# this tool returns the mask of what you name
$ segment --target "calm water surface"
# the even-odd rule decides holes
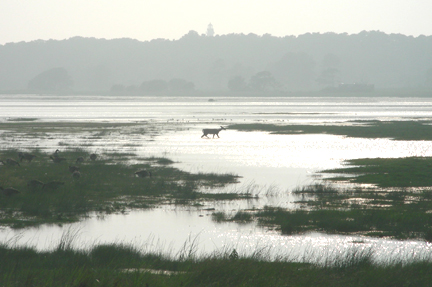
[[[102,140],[92,140],[90,149],[131,151],[143,156],[165,156],[176,161],[176,167],[193,172],[228,172],[242,176],[239,184],[230,186],[221,191],[241,191],[247,188],[260,196],[260,200],[210,204],[204,207],[233,213],[241,209],[267,205],[296,208],[295,199],[290,192],[292,188],[313,182],[321,169],[340,167],[345,159],[371,157],[432,156],[431,141],[393,141],[389,139],[363,139],[329,135],[271,135],[260,132],[240,132],[232,130],[221,131],[219,139],[201,139],[201,128],[236,123],[262,122],[273,123],[318,123],[373,119],[388,120],[432,119],[432,99],[380,98],[217,98],[209,103],[208,98],[104,97],[89,96],[65,97],[37,96],[31,97],[17,95],[0,97],[0,121],[22,118],[36,118],[40,121],[75,121],[144,122],[174,127],[156,136],[143,135],[111,134]],[[218,224],[211,221],[211,213],[192,208],[185,209],[163,207],[150,211],[133,211],[126,215],[111,215],[100,218],[93,216],[79,223],[61,226],[45,226],[16,231],[5,228],[0,232],[0,239],[35,246],[39,249],[49,249],[54,247],[67,229],[79,230],[79,235],[75,243],[78,248],[102,242],[125,242],[151,249],[175,253],[183,249],[185,244],[203,254],[233,248],[249,254],[257,250],[266,250],[274,256],[283,254],[296,259],[312,258],[316,260],[340,255],[350,248],[373,249],[375,257],[381,260],[395,258],[411,258],[432,255],[432,248],[429,244],[418,241],[401,241],[349,236],[332,236],[316,233],[294,236],[281,236],[274,232],[260,228],[253,224],[241,225],[232,223]],[[88,143],[87,137],[64,135],[52,139],[37,140],[31,139],[2,143],[3,147],[18,146],[22,148],[41,147],[51,151],[58,146],[59,141],[66,141],[78,146]]]

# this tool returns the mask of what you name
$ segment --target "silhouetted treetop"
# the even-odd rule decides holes
[[[66,69],[62,68],[54,68],[43,72],[39,74],[29,81],[28,86],[29,89],[37,91],[45,91],[60,92],[69,91],[73,84],[73,82]]]
[[[421,36],[415,37],[398,34],[388,34],[378,31],[363,31],[357,34],[309,33],[297,36],[277,37],[267,34],[261,36],[254,34],[233,34],[208,36],[192,30],[178,40],[157,39],[143,42],[128,38],[111,40],[103,39],[76,37],[65,40],[41,40],[0,45],[0,90],[39,88],[55,90],[72,88],[77,91],[109,91],[113,85],[119,85],[141,87],[145,81],[146,89],[169,89],[169,82],[173,79],[187,79],[197,90],[231,90],[241,88],[245,83],[249,85],[259,78],[257,73],[264,71],[270,72],[280,89],[291,91],[300,90],[317,90],[326,85],[335,85],[340,82],[347,83],[372,83],[378,88],[421,87],[430,85],[430,69],[432,69],[432,36]],[[47,72],[54,67],[62,67],[63,70]],[[153,82],[157,79],[166,83]]]

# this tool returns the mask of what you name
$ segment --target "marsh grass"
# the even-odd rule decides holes
[[[316,184],[301,186],[302,187],[297,187],[292,190],[292,193],[297,194],[313,194],[332,193],[339,193],[340,191],[339,189],[329,184],[315,183]]]
[[[271,197],[279,195],[282,191],[280,190],[278,186],[272,184],[271,186],[256,184],[254,180],[247,182],[240,185],[228,186],[219,190],[219,193],[224,194],[238,194],[245,198],[252,199],[258,199],[264,196]]]
[[[249,212],[239,211],[233,216],[231,220],[236,222],[239,223],[248,223],[252,221],[253,220],[253,216]]]
[[[222,222],[228,221],[228,220],[227,216],[225,212],[213,212],[211,216],[213,221],[221,223]]]
[[[230,247],[206,256],[196,257],[193,238],[181,250],[173,256],[164,255],[158,252],[144,252],[140,249],[123,244],[107,244],[97,245],[85,250],[60,247],[50,251],[40,251],[27,247],[16,247],[0,244],[0,285],[5,286],[264,286],[409,286],[429,286],[432,279],[432,263],[428,261],[416,260],[409,262],[390,262],[386,264],[375,263],[372,258],[373,254],[370,250],[353,249],[325,261],[321,264],[307,263],[298,263],[282,257],[275,260],[269,260],[267,249],[260,249],[250,255],[243,255]]]
[[[290,210],[268,207],[254,215],[262,225],[277,225],[283,234],[290,234],[314,230],[331,233],[339,233],[343,234],[356,233],[380,237],[387,236],[401,239],[412,238],[422,238],[426,240],[431,240],[432,205],[430,190],[422,191],[411,189],[382,190],[354,188],[354,190],[333,187],[326,184],[317,184],[295,189],[296,193],[306,194],[311,197],[302,200],[301,203],[307,206],[309,210]],[[331,192],[322,192],[327,190]]]
[[[262,209],[258,209],[246,211],[239,210],[234,217],[223,212],[217,212],[212,215],[212,219],[216,222],[224,222],[228,221],[241,222],[242,216],[248,215],[245,222],[254,221],[265,227],[279,230],[283,234],[291,235],[311,231],[316,231],[334,234],[360,234],[378,237],[390,237],[399,239],[420,238],[428,241],[432,240],[432,201],[431,190],[401,189],[394,190],[363,188],[343,188],[339,186],[332,185],[328,183],[317,183],[293,189],[293,193],[302,197],[298,203],[302,204],[304,208],[293,210],[284,208],[267,206]]]
[[[146,160],[150,162],[154,162],[161,165],[167,165],[175,163],[175,162],[167,158],[155,157],[151,156],[153,157],[149,157],[143,160]]]
[[[238,211],[234,214],[231,216],[227,214],[229,213],[223,212],[213,212],[212,215],[212,220],[219,223],[226,222],[235,222],[240,224],[244,224],[253,222],[255,218],[255,217],[252,212],[252,210],[247,210],[249,211]]]
[[[328,173],[349,174],[354,175],[354,177],[347,178],[334,177],[329,180],[337,181],[341,180],[356,183],[364,183],[374,184],[380,187],[428,187],[432,186],[432,178],[429,173],[432,169],[432,157],[405,157],[403,158],[368,158],[347,160],[346,163],[347,167],[322,171],[322,173]]]
[[[326,173],[344,173],[355,176],[348,179],[339,177],[327,178],[325,182],[296,188],[292,193],[303,196],[299,202],[305,206],[308,210],[294,211],[275,208],[268,208],[255,215],[263,225],[275,224],[283,233],[290,234],[312,230],[316,230],[332,233],[360,233],[371,236],[385,236],[403,239],[410,238],[422,238],[428,241],[432,241],[432,193],[431,189],[432,183],[429,171],[432,166],[432,157],[408,157],[406,158],[392,158],[356,159],[346,161],[349,167],[322,171]],[[374,184],[368,188],[359,186],[352,188],[330,185],[329,181],[341,182],[341,181],[359,184]]]
[[[192,204],[205,200],[228,200],[244,198],[242,194],[235,193],[229,194],[205,193],[198,192],[203,185],[209,188],[220,187],[237,182],[237,177],[232,174],[208,174],[202,173],[192,174],[169,166],[169,160],[151,158],[135,164],[129,164],[130,153],[108,154],[101,153],[95,161],[90,161],[88,152],[80,149],[62,149],[60,156],[66,158],[66,162],[54,163],[48,155],[38,150],[29,151],[37,157],[30,162],[23,161],[19,166],[1,166],[0,185],[4,187],[12,187],[18,189],[21,193],[11,196],[0,194],[0,223],[17,228],[44,223],[59,223],[75,221],[93,211],[104,213],[123,212],[127,209],[136,208],[149,208],[162,204],[170,203],[177,204]],[[29,180],[36,180],[46,183],[54,181],[65,182],[57,188],[51,188],[39,186],[32,187],[26,186]],[[0,153],[0,159],[13,158],[18,160],[18,150],[5,150]],[[153,178],[136,178],[134,172],[142,169],[151,170]],[[69,165],[79,165],[81,177],[77,179],[73,178],[69,169]],[[74,163],[79,156],[85,157],[85,161],[80,164]]]
[[[263,131],[275,134],[326,134],[339,135],[351,137],[370,138],[389,138],[397,140],[432,140],[432,128],[431,121],[385,121],[369,120],[367,121],[350,121],[351,125],[285,125],[263,124],[237,124],[231,125],[227,128],[243,131]]]
[[[30,122],[38,120],[37,118],[8,118],[7,121],[14,122]]]

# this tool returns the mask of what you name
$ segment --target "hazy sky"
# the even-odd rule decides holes
[[[277,36],[296,35],[312,32],[358,33],[363,30],[378,30],[388,33],[399,33],[407,35],[432,35],[432,0],[286,0],[186,0],[182,1],[176,0],[0,0],[0,44],[41,39],[65,39],[76,36],[103,38],[133,38],[143,41],[157,38],[178,39],[192,29],[201,34],[205,33],[208,24],[212,22],[216,34],[242,33],[246,34],[253,33],[260,35],[267,33]]]

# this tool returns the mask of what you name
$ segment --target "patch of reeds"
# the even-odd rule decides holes
[[[172,164],[175,162],[170,159],[161,157],[149,157],[144,160],[146,160],[150,162],[154,162],[161,165],[167,165]]]
[[[295,211],[278,208],[266,208],[254,215],[262,225],[277,225],[282,233],[289,234],[314,230],[332,233],[360,233],[372,236],[388,236],[401,239],[412,238],[421,238],[428,241],[432,241],[432,230],[430,223],[432,219],[432,193],[430,189],[432,181],[428,171],[432,165],[432,157],[408,157],[406,158],[391,158],[357,159],[346,161],[351,165],[345,168],[323,171],[331,173],[345,173],[354,175],[349,181],[361,184],[374,184],[373,186],[365,187],[359,185],[352,187],[333,186],[327,183],[321,183],[295,188],[292,193],[303,197],[298,202],[305,210]],[[339,180],[339,178],[327,178],[326,182]],[[347,177],[342,180],[347,181]]]
[[[193,241],[184,245],[184,250],[172,257],[156,252],[144,252],[138,248],[122,244],[107,244],[97,245],[85,250],[68,248],[64,245],[51,251],[38,251],[32,248],[12,246],[0,243],[0,285],[5,286],[234,286],[376,286],[429,286],[432,279],[432,265],[430,261],[415,260],[411,262],[383,264],[375,263],[372,259],[372,253],[369,249],[363,250],[353,249],[331,259],[325,260],[323,264],[299,263],[284,259],[270,260],[259,250],[251,255],[244,255],[233,249],[228,249],[198,258],[194,252]]]
[[[37,118],[25,118],[19,117],[21,118],[8,118],[7,121],[16,122],[30,122],[38,120]]]
[[[288,125],[262,124],[257,123],[251,124],[237,124],[229,125],[228,129],[234,129],[242,131],[264,131],[276,134],[326,134],[339,135],[351,137],[370,138],[389,138],[397,140],[432,140],[432,128],[431,121],[387,121],[370,120],[366,121],[352,121],[350,125],[296,125],[292,124]]]
[[[242,224],[243,223],[249,223],[253,221],[255,217],[254,216],[250,211],[239,211],[234,214],[234,215],[230,216],[225,212],[213,212],[212,215],[212,220],[216,222],[234,222]]]
[[[19,162],[21,166],[4,165],[0,174],[0,185],[4,187],[12,187],[18,190],[18,194],[8,195],[0,192],[0,210],[3,214],[0,218],[0,224],[12,226],[17,228],[44,223],[63,222],[75,221],[93,211],[102,213],[123,212],[127,209],[136,208],[150,208],[163,203],[192,204],[205,200],[226,200],[242,198],[242,194],[234,193],[230,194],[206,193],[199,192],[202,186],[213,187],[220,187],[237,181],[237,176],[230,174],[200,173],[192,174],[167,165],[170,159],[152,158],[141,163],[129,164],[130,154],[105,154],[101,151],[96,160],[90,160],[88,152],[80,149],[64,149],[56,155],[49,155],[38,150],[28,151],[36,156],[32,161],[19,161],[18,150],[5,150],[0,152],[0,159],[13,158]],[[136,170],[150,170],[153,177],[141,178],[135,176]],[[73,176],[69,166],[77,166],[79,170],[79,176]],[[54,162],[55,157],[65,158],[59,162]],[[32,180],[41,184],[29,185]],[[84,161],[76,162],[80,156]]]
[[[348,178],[330,178],[330,180],[339,180],[348,181],[353,183],[374,184],[380,187],[428,187],[432,186],[432,178],[430,175],[430,171],[432,167],[432,157],[407,157],[403,158],[368,158],[347,160],[346,163],[347,167],[321,171],[325,173],[350,174],[355,176]]]
[[[216,222],[223,222],[228,221],[227,216],[225,212],[213,212],[212,215],[212,220]]]
[[[352,190],[333,187],[329,189],[319,184],[295,189],[297,194],[314,195],[299,202],[307,206],[308,210],[289,210],[281,208],[266,207],[254,215],[262,225],[278,226],[282,233],[289,234],[304,232],[314,230],[330,233],[360,233],[372,236],[389,236],[402,239],[409,238],[423,238],[431,241],[431,233],[430,222],[432,222],[430,191],[422,191],[405,189],[391,190],[376,190],[356,188]]]
[[[292,193],[297,194],[313,194],[332,193],[337,193],[341,190],[329,184],[318,183],[314,183],[314,184],[297,187],[292,190]]]
[[[252,221],[253,219],[253,217],[251,213],[249,212],[239,211],[233,216],[231,220],[234,221],[238,223],[247,223]]]
[[[327,183],[317,183],[295,188],[292,193],[303,196],[299,203],[305,208],[294,210],[267,206],[262,209],[251,212],[239,211],[235,217],[221,212],[214,213],[212,217],[214,221],[219,222],[229,221],[240,222],[241,215],[248,215],[247,221],[257,221],[260,225],[278,229],[283,234],[291,235],[311,231],[317,231],[336,234],[360,234],[381,237],[391,237],[400,239],[415,238],[422,238],[428,241],[432,241],[432,229],[429,224],[432,220],[432,198],[430,190],[424,190],[401,188],[393,190],[387,189],[362,188],[358,186],[351,188],[338,186]]]

